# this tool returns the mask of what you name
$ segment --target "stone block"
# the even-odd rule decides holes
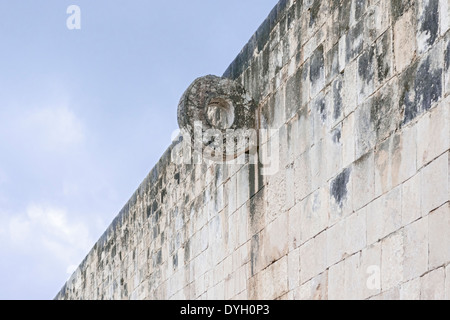
[[[443,300],[445,297],[445,268],[439,268],[428,273],[421,278],[421,300]]]
[[[440,22],[440,33],[443,37],[450,28],[450,6],[448,0],[439,0],[439,4]]]
[[[422,216],[421,201],[421,189],[420,185],[421,181],[421,174],[419,173],[414,176],[403,184],[402,187],[402,225],[407,225],[418,219]]]
[[[312,54],[310,60],[310,71],[309,78],[311,82],[311,90],[310,94],[311,98],[316,96],[323,88],[325,84],[324,54],[324,50],[323,45],[319,45],[316,50]]]
[[[446,37],[444,52],[444,79],[445,77],[444,86],[444,94],[447,95],[450,93],[450,33],[448,33]],[[447,106],[450,102],[447,98],[446,102]]]
[[[301,235],[302,243],[307,241],[311,239],[324,230],[328,227],[329,198],[328,188],[321,188],[306,198],[303,202],[303,206],[301,212],[300,223]]]
[[[360,254],[356,254],[347,258],[345,261],[345,284],[343,289],[344,293],[345,299],[350,300],[354,300],[361,299],[362,293],[365,286],[365,282],[362,277],[362,273],[360,261]]]
[[[300,67],[294,74],[293,76],[288,79],[286,86],[286,99],[285,97],[286,105],[286,119],[292,118],[302,105],[302,92],[301,88],[302,82],[302,73],[303,71]]]
[[[416,26],[416,22],[415,15],[413,10],[409,10],[409,11],[400,16],[398,20],[394,26],[394,45],[395,67],[397,72],[400,73],[404,71],[411,63],[415,55],[416,51],[416,38],[415,34]]]
[[[400,299],[403,300],[420,300],[421,282],[421,278],[416,278],[416,279],[403,283],[400,287]]]
[[[418,151],[417,162],[417,167],[420,168],[439,156],[450,148],[450,120],[449,118],[450,110],[449,102],[444,100],[437,107],[432,109],[419,120],[417,124],[417,145]]]
[[[382,242],[382,250],[381,273],[381,281],[382,291],[387,291],[399,285],[403,280],[404,268],[403,270],[404,252],[404,238],[401,232],[396,232],[398,233],[393,234],[386,238]]]
[[[356,60],[348,65],[345,69],[344,73],[343,90],[343,96],[344,116],[346,117],[356,109],[357,105],[358,94],[356,89],[357,87],[357,79],[358,65]]]
[[[443,81],[442,78],[444,62],[443,59],[443,51],[442,44],[438,42],[427,54],[423,56],[421,60],[413,63],[405,70],[399,78],[399,104],[400,108],[404,109],[404,115],[403,124],[406,124],[415,119],[420,115],[430,109],[434,103],[439,101],[442,96]]]
[[[290,251],[288,255],[288,287],[289,291],[291,291],[299,287],[300,283],[300,258],[299,254],[300,252],[299,248],[294,250]]]
[[[351,255],[363,249],[366,245],[366,208],[362,208],[357,212],[353,214],[345,219],[345,249],[344,251],[346,255]]]
[[[419,1],[417,4],[418,8],[417,17],[417,33],[416,33],[418,49],[419,55],[425,52],[433,46],[439,36],[439,0],[431,0],[429,1]]]
[[[342,131],[342,135],[341,140],[342,138],[343,167],[347,167],[355,161],[355,118],[354,113],[352,113],[343,120]]]
[[[297,203],[302,200],[310,194],[312,190],[311,172],[310,161],[310,153],[311,152],[307,151],[302,154],[299,158],[295,160],[294,164],[295,186],[295,197]]]
[[[345,288],[345,261],[341,261],[341,262],[330,267],[328,273],[328,296],[329,300],[345,300],[344,292],[343,288]]]
[[[421,180],[421,187],[422,189],[421,198],[423,214],[427,214],[436,209],[449,200],[449,181],[448,177],[449,171],[449,167],[448,163],[449,159],[449,153],[447,152],[432,162],[421,171],[422,175]]]
[[[263,230],[263,245],[262,250],[261,257],[265,262],[266,266],[286,255],[288,251],[288,233],[285,231],[288,230],[288,214],[281,214],[278,218],[268,225],[266,229]]]
[[[346,224],[345,220],[341,220],[334,225],[326,231],[327,233],[327,266],[332,266],[345,258],[344,254],[346,247],[346,238],[344,237],[346,230]]]
[[[429,228],[428,232],[429,236],[429,269],[431,270],[437,267],[441,266],[450,262],[450,252],[449,248],[450,244],[450,203],[447,203],[441,207],[437,210],[431,213],[428,218]]]
[[[358,61],[357,83],[358,105],[364,102],[366,98],[374,92],[375,86],[376,65],[375,63],[376,57],[375,52],[376,46],[371,46],[360,55],[357,61]]]
[[[450,265],[448,265],[445,270],[445,298],[446,300],[450,300]]]
[[[421,276],[428,270],[428,217],[425,217],[405,227],[403,232],[404,256],[403,276],[403,280],[408,281]]]
[[[321,140],[312,147],[310,151],[310,160],[311,176],[311,180],[312,190],[316,190],[325,184],[327,177],[328,179],[327,164],[329,155],[326,148],[326,140]]]
[[[355,112],[355,154],[357,159],[362,156],[374,148],[376,143],[376,131],[374,127],[374,123],[372,113],[372,98],[366,102],[358,107]]]
[[[298,154],[300,155],[307,151],[313,143],[313,118],[309,113],[307,108],[304,108],[299,111],[298,116],[298,126],[297,133],[298,133],[297,137],[294,137],[295,144],[298,146]]]
[[[303,203],[299,201],[294,207],[290,209],[288,214],[289,214],[288,234],[289,248],[291,250],[297,248],[301,243],[301,211],[303,207]]]
[[[335,177],[341,170],[342,166],[342,143],[341,139],[342,135],[342,125],[340,124],[325,135],[327,136],[324,141],[325,147],[325,151],[326,149],[328,154],[326,164],[326,170],[327,175],[325,180],[328,181],[331,177]]]
[[[323,232],[316,237],[310,240],[300,247],[300,283],[302,284],[310,280],[325,271],[327,262],[326,260],[327,248],[326,232]]]
[[[302,300],[328,300],[328,271],[325,272],[317,276],[311,280],[305,283],[299,287],[297,295],[297,299]]]
[[[352,173],[352,178],[353,190],[352,195],[353,205],[353,209],[357,210],[362,207],[369,203],[374,197],[375,184],[374,181],[375,176],[374,175],[374,153],[370,152],[365,155],[359,159],[353,164]]]
[[[330,180],[330,202],[329,225],[335,224],[335,222],[352,213],[353,209],[352,204],[352,194],[353,190],[352,183],[352,171],[351,167],[345,169],[334,178],[335,179]]]
[[[388,29],[376,42],[376,47],[375,51],[376,59],[376,73],[375,71],[376,79],[375,88],[376,88],[383,84],[387,80],[391,78],[394,73],[394,63],[393,48],[392,29]]]
[[[377,242],[377,243],[366,248],[362,250],[361,255],[361,266],[360,270],[363,283],[362,284],[363,286],[361,299],[366,299],[373,296],[378,295],[381,291],[381,246],[382,248],[381,242]]]

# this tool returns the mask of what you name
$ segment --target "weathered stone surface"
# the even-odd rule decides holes
[[[448,263],[450,260],[450,252],[449,248],[450,240],[450,204],[448,203],[437,210],[431,213],[428,220],[429,224],[429,269],[432,270],[432,269]]]
[[[432,271],[421,278],[421,300],[443,300],[445,296],[445,268],[439,268],[439,269]]]
[[[394,29],[394,43],[395,65],[396,70],[400,73],[408,67],[413,59],[415,55],[416,51],[416,39],[415,35],[416,23],[415,15],[413,10],[409,10],[409,11],[402,15],[399,19],[395,24]]]
[[[450,128],[449,124],[450,60],[449,8],[447,0],[373,0],[293,1],[281,0],[221,78],[210,76],[196,80],[182,99],[182,106],[191,111],[181,117],[182,127],[200,117],[206,129],[247,128],[269,129],[259,132],[257,153],[243,153],[233,160],[221,164],[196,152],[188,153],[181,138],[173,143],[58,295],[59,299],[424,299],[449,298],[449,272]]]

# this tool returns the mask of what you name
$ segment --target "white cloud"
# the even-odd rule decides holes
[[[86,135],[85,132],[85,128],[81,120],[76,116],[74,112],[64,105],[40,108],[29,111],[20,121],[20,128],[24,134],[41,147],[53,149],[80,144],[84,141]]]
[[[77,263],[80,263],[83,256],[87,254],[93,243],[87,226],[83,223],[74,219],[70,219],[66,211],[62,209],[49,206],[37,205],[29,205],[25,214],[10,217],[8,225],[9,237],[10,243],[20,250],[26,251],[31,250],[42,252],[42,256],[49,255],[55,257],[69,268]]]

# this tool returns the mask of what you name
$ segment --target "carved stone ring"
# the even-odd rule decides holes
[[[230,147],[231,137],[237,141],[243,135],[247,135],[251,132],[255,132],[256,127],[255,104],[253,100],[239,83],[230,79],[209,75],[197,79],[190,85],[181,98],[178,107],[178,123],[180,128],[184,134],[188,134],[195,149],[207,157],[216,159],[221,158],[225,159],[235,158],[244,152],[249,150],[249,147],[237,149]]]

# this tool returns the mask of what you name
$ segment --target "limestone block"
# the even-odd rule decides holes
[[[422,276],[428,269],[428,217],[425,217],[405,227],[403,234],[404,253],[403,280],[407,281]]]
[[[352,167],[345,169],[334,178],[335,179],[330,180],[330,202],[329,225],[333,224],[337,221],[353,212],[352,201],[353,188],[352,185]]]
[[[332,266],[345,258],[344,251],[345,253],[346,238],[344,237],[346,229],[346,224],[345,220],[341,220],[334,225],[326,231],[327,233],[327,266]]]
[[[402,218],[401,211],[401,188],[398,187],[370,203],[367,209],[367,243],[371,244],[385,237],[391,233],[397,230],[401,227],[401,222]]]
[[[446,268],[445,275],[445,298],[446,300],[450,300],[450,266],[449,264]]]
[[[394,74],[394,61],[393,50],[392,29],[388,29],[376,42],[376,48],[375,52],[376,54],[376,81],[375,88],[380,86]]]
[[[387,291],[399,285],[403,281],[404,267],[403,263],[404,255],[404,240],[403,236],[401,232],[396,233],[391,235],[383,240],[382,244],[381,279],[382,291]]]
[[[345,300],[344,292],[343,288],[345,288],[345,261],[341,261],[341,262],[330,267],[328,273],[328,298],[331,300]]]
[[[447,201],[449,200],[449,182],[448,177],[449,167],[448,163],[449,153],[447,152],[432,162],[422,170],[421,185],[422,190],[421,197],[423,214],[426,214],[439,207]]]
[[[346,300],[352,300],[361,299],[362,292],[366,284],[362,276],[361,264],[360,257],[359,253],[349,257],[345,261],[345,278],[344,295]]]
[[[297,249],[290,251],[288,255],[288,287],[289,291],[293,290],[299,287],[300,283],[300,257],[299,255],[300,251],[297,247]]]
[[[444,94],[447,95],[450,93],[450,33],[446,36],[446,40],[444,46],[444,75],[445,79],[444,84]],[[447,106],[450,102],[447,98],[446,102]]]
[[[328,271],[325,272],[317,276],[299,287],[297,295],[297,299],[302,300],[328,300]]]
[[[352,112],[354,111],[357,105],[357,100],[358,96],[356,88],[357,88],[357,79],[358,65],[356,60],[346,67],[344,72],[343,93],[344,116],[348,116]]]
[[[421,201],[421,188],[420,184],[421,180],[421,174],[419,173],[414,176],[403,184],[402,187],[402,225],[407,225],[414,221],[418,219],[422,216]]]
[[[358,107],[355,112],[355,149],[356,159],[362,156],[374,148],[376,143],[376,131],[374,127],[374,123],[372,113],[372,98]]]
[[[361,54],[357,60],[358,66],[357,79],[357,83],[358,105],[364,102],[366,98],[374,92],[375,84],[376,67],[375,62],[376,57],[375,52],[376,46],[371,46]]]
[[[447,264],[450,260],[450,252],[449,248],[450,242],[450,203],[447,203],[429,215],[429,262],[429,269],[431,270],[444,264]]]
[[[288,251],[288,233],[285,231],[288,230],[288,214],[282,214],[275,220],[267,226],[267,227],[263,232],[263,239],[264,239],[262,251],[262,257],[265,261],[265,265],[268,265],[286,255]]]
[[[325,81],[324,58],[324,50],[323,45],[319,45],[316,50],[312,54],[310,60],[310,71],[309,78],[311,82],[311,88],[310,97],[313,98],[322,90],[325,85]]]
[[[361,297],[363,300],[376,295],[381,292],[381,246],[382,248],[381,242],[377,242],[377,243],[366,248],[362,250],[361,255],[361,267],[360,267],[362,286]]]
[[[303,203],[299,202],[294,207],[289,210],[288,238],[289,244],[289,249],[291,250],[297,248],[301,243],[301,212],[303,205]]]
[[[311,152],[307,151],[302,154],[299,158],[295,160],[294,164],[295,186],[295,197],[297,203],[302,200],[311,193],[312,189],[311,175],[310,158],[310,153]]]
[[[445,268],[439,268],[428,273],[421,278],[421,300],[443,300],[445,297]]]
[[[309,153],[310,155],[311,180],[312,190],[316,190],[325,184],[326,180],[328,176],[327,167],[327,160],[329,156],[326,149],[326,144],[324,140],[321,140],[312,147]]]
[[[378,146],[375,155],[375,196],[380,195],[390,190],[414,175],[416,171],[416,127],[405,127],[400,134],[393,135]]]
[[[414,57],[416,52],[416,38],[415,34],[416,26],[416,22],[415,15],[413,10],[409,10],[409,11],[403,14],[394,25],[394,45],[395,67],[397,72],[400,73],[404,71],[410,64]]]
[[[341,170],[342,166],[342,143],[341,139],[342,135],[342,126],[340,123],[336,128],[327,133],[324,143],[325,143],[325,148],[328,154],[326,164],[327,167],[325,171],[327,172],[326,181],[327,181],[331,178],[336,176]]]
[[[319,233],[326,229],[328,225],[329,199],[329,192],[327,187],[319,189],[302,201],[303,203],[303,207],[301,211],[300,222],[301,222],[300,227],[301,239],[302,243],[307,241],[311,239]]]
[[[357,210],[362,207],[369,203],[374,197],[375,185],[374,181],[375,177],[374,172],[374,153],[370,152],[359,159],[353,164],[352,173],[353,191],[352,195],[353,205],[353,209]]]
[[[357,212],[353,214],[345,219],[345,254],[351,255],[363,249],[366,245],[366,217],[366,208],[362,208]]]
[[[324,138],[328,130],[328,120],[329,116],[328,114],[329,110],[327,108],[327,97],[322,91],[310,104],[311,113],[313,120],[313,135],[314,133],[313,140],[314,144],[318,143],[318,142]]]
[[[426,54],[420,60],[413,63],[403,72],[399,78],[399,93],[398,95],[400,108],[404,109],[404,117],[403,124],[407,124],[418,116],[430,109],[432,105],[440,100],[442,96],[443,83],[442,77],[444,64],[442,42],[439,42]]]
[[[418,148],[417,165],[419,169],[437,157],[450,148],[450,126],[449,109],[448,101],[443,100],[437,107],[432,109],[420,119],[417,125],[417,142]]]
[[[417,14],[417,33],[416,33],[418,49],[419,54],[423,53],[433,46],[439,36],[439,1],[433,0],[435,1],[420,1],[417,3],[418,7]]]
[[[400,299],[403,300],[420,300],[421,282],[421,278],[416,278],[416,279],[403,283],[400,287]]]
[[[301,155],[309,149],[313,142],[313,118],[308,111],[306,107],[300,110],[298,117],[298,136],[293,138],[296,140],[296,145],[298,145],[298,154]]]
[[[450,6],[448,0],[440,0],[439,3],[440,23],[440,32],[441,36],[444,36],[446,32],[450,29]]]
[[[288,292],[287,260],[287,257],[283,257],[283,258],[274,263],[267,268],[262,271],[255,276],[250,278],[248,292],[250,300],[273,300],[280,297]]]
[[[302,284],[306,282],[316,276],[325,271],[327,262],[326,260],[327,246],[327,239],[326,241],[327,233],[323,232],[315,238],[310,240],[300,247],[300,283]]]
[[[352,113],[343,120],[342,133],[342,143],[343,147],[342,151],[343,155],[343,168],[348,166],[355,161],[355,118],[354,113]]]

